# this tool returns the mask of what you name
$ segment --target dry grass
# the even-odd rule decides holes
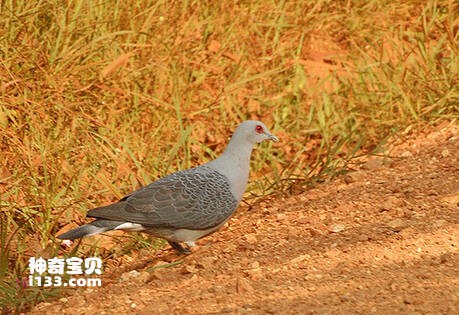
[[[87,209],[111,201],[136,188],[168,173],[204,162],[219,154],[237,123],[248,118],[263,120],[282,141],[277,147],[257,149],[253,162],[252,195],[264,195],[276,189],[287,191],[293,184],[306,185],[312,181],[325,179],[342,171],[355,154],[379,152],[386,136],[442,120],[455,120],[458,116],[458,61],[459,19],[453,1],[251,1],[247,3],[200,1],[49,1],[3,1],[0,5],[0,161],[0,254],[1,303],[5,310],[16,310],[45,297],[43,290],[21,288],[15,281],[28,274],[27,261],[30,256],[54,256],[60,250],[53,237],[64,223],[82,218]]]

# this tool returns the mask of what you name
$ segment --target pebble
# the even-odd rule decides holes
[[[404,158],[411,157],[413,157],[413,154],[409,151],[404,151],[400,156]]]
[[[133,271],[126,272],[121,275],[120,280],[121,282],[128,281],[128,280],[136,278],[140,276],[140,272],[136,270],[131,270]]]
[[[312,257],[308,254],[305,254],[301,255],[290,260],[291,263],[294,264],[310,259]]]
[[[397,232],[401,231],[402,230],[407,227],[408,227],[408,223],[404,220],[400,218],[397,218],[387,223],[387,225],[392,231]]]
[[[383,167],[383,162],[384,162],[383,158],[377,157],[379,158],[375,158],[371,159],[365,163],[362,167],[363,169],[368,170],[374,170],[379,169],[382,165]]]
[[[385,211],[389,211],[392,210],[401,204],[401,202],[397,197],[393,196],[389,196],[380,206],[380,210],[381,212]]]
[[[333,233],[337,233],[341,232],[345,230],[345,226],[342,224],[335,224],[331,226],[330,226],[328,230]]]
[[[246,271],[250,278],[253,280],[257,281],[262,279],[263,277],[263,273],[261,268],[255,268]]]
[[[258,241],[257,237],[253,234],[249,234],[245,236],[245,238],[248,244],[256,244]]]
[[[349,174],[348,174],[346,175],[345,175],[343,179],[346,184],[348,184],[352,183],[356,181],[355,177]]]

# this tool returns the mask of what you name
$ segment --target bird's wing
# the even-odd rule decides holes
[[[141,188],[112,205],[94,209],[88,212],[89,217],[137,223],[147,226],[161,228],[206,229],[216,226],[228,218],[236,208],[237,202],[231,191],[227,178],[218,172],[205,166],[178,172],[170,175]]]

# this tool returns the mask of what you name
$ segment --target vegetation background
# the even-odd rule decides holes
[[[356,156],[368,154],[386,154],[385,140],[443,120],[457,121],[459,108],[458,71],[459,8],[453,0],[399,1],[380,0],[254,1],[156,1],[75,0],[19,1],[0,1],[0,307],[5,312],[18,311],[59,292],[24,286],[29,257],[52,257],[63,254],[54,235],[69,222],[82,222],[87,209],[113,201],[136,188],[174,171],[200,164],[217,156],[223,150],[232,130],[244,119],[262,119],[282,141],[274,147],[261,146],[253,156],[252,177],[246,201],[253,204],[260,197],[275,192],[289,193],[344,172]],[[99,252],[106,258],[141,246],[151,248],[161,244],[141,235],[123,237],[122,246],[103,253],[93,244],[78,247],[67,255]]]

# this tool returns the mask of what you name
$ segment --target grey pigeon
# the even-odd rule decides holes
[[[278,141],[277,137],[271,134],[268,129],[262,122],[251,120],[246,120],[238,126],[224,152],[219,158],[199,166],[171,174],[135,191],[113,204],[93,209],[86,213],[88,217],[96,218],[96,220],[62,234],[57,238],[72,240],[105,232],[111,230],[142,231],[167,240],[172,247],[182,253],[189,253],[188,249],[181,246],[180,241],[189,246],[194,246],[195,241],[218,230],[229,219],[236,209],[245,191],[249,175],[250,157],[254,145],[265,140]]]

